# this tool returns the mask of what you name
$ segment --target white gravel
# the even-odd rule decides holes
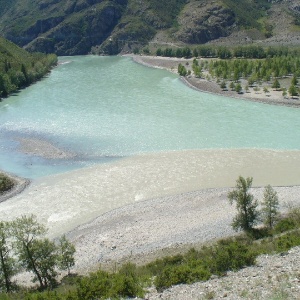
[[[76,257],[76,271],[83,273],[107,264],[123,263],[130,260],[139,263],[145,263],[156,257],[177,252],[192,246],[197,246],[209,241],[234,234],[230,224],[236,212],[235,207],[230,205],[227,198],[229,189],[223,188],[221,189],[210,189],[182,194],[135,203],[106,213],[89,223],[79,226],[73,231],[69,233],[69,237],[75,244],[77,250]],[[276,187],[280,201],[282,212],[293,206],[300,205],[300,186],[292,187]],[[257,199],[263,199],[263,188],[253,188],[252,192]]]

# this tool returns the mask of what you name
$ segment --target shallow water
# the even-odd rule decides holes
[[[151,69],[134,63],[130,58],[85,56],[86,57],[63,57],[59,59],[64,63],[55,68],[47,78],[0,103],[0,169],[31,178],[37,178],[50,174],[55,174],[100,162],[105,162],[139,153],[189,149],[258,148],[296,150],[300,150],[300,110],[288,107],[276,106],[233,99],[198,92],[187,87],[175,75],[163,70]],[[47,141],[59,148],[76,154],[76,158],[62,159],[46,159],[38,156],[22,153],[18,138],[28,137]]]

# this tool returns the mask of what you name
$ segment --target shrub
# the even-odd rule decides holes
[[[253,265],[255,263],[255,259],[258,253],[251,251],[249,247],[243,242],[232,240],[221,240],[216,246],[211,248],[211,256],[209,261],[211,272],[217,274],[221,274],[227,271],[232,270],[237,270],[245,266]]]
[[[195,268],[184,264],[179,266],[168,266],[156,277],[155,281],[155,285],[158,291],[161,291],[173,285],[180,284],[188,283],[192,283],[198,281],[204,281],[210,278],[211,274],[208,269],[201,265]]]
[[[0,174],[0,195],[9,190],[14,186],[14,181],[10,178],[7,176],[3,174]]]
[[[285,232],[292,229],[296,228],[296,223],[293,219],[289,218],[285,218],[281,220],[275,225],[274,232],[276,233],[280,233]]]

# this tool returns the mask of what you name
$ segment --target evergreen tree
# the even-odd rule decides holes
[[[185,67],[186,66],[184,66],[180,63],[178,66],[178,72],[180,76],[186,76],[187,75],[187,71]]]
[[[238,93],[241,93],[242,91],[242,87],[240,83],[237,83],[235,87],[235,91]]]
[[[289,88],[289,94],[293,97],[299,96],[298,95],[298,91],[295,85],[291,85]]]
[[[276,89],[276,91],[280,88],[280,84],[277,78],[276,77],[272,85],[273,86],[271,87]]]

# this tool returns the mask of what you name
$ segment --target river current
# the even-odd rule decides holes
[[[198,92],[184,85],[176,75],[163,70],[148,68],[135,63],[129,57],[110,57],[82,56],[80,57],[60,57],[60,64],[43,80],[0,102],[0,169],[30,178],[38,178],[51,174],[55,174],[97,163],[107,162],[136,154],[174,150],[193,149],[237,149],[246,148],[292,150],[300,150],[300,109],[251,102]],[[34,140],[46,142],[65,152],[73,153],[71,157],[57,158],[48,158],[28,153],[22,148],[20,140]]]

